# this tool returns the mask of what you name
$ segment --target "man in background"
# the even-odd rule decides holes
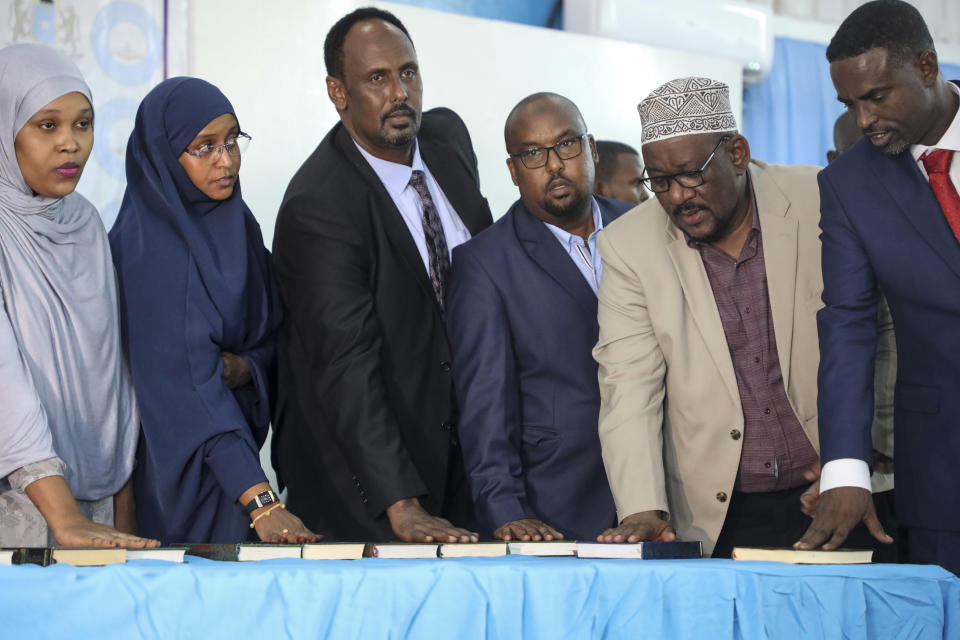
[[[636,204],[640,204],[649,198],[649,194],[642,185],[643,169],[638,152],[633,148],[621,142],[600,140],[595,143],[599,157],[596,173],[595,194],[608,198]]]

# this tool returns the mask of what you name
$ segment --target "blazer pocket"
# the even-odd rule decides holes
[[[897,384],[895,392],[895,407],[902,410],[930,414],[935,414],[939,412],[940,396],[940,388],[906,383]]]

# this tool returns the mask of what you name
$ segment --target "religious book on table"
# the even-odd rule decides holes
[[[185,554],[189,549],[187,545],[155,548],[133,548],[127,549],[127,561],[142,560],[158,560],[176,563],[181,563],[185,562]]]
[[[395,542],[393,543],[369,543],[364,552],[364,557],[393,558],[438,558],[439,543],[411,543]]]
[[[188,545],[187,554],[220,561],[254,561],[284,558],[301,558],[301,545],[294,543],[252,543],[234,543],[195,544]]]
[[[444,558],[481,557],[493,557],[504,556],[508,554],[507,542],[500,541],[498,542],[454,543],[441,543],[439,550],[439,557]]]
[[[576,556],[577,552],[577,542],[564,540],[555,540],[551,541],[512,541],[508,542],[508,553],[511,555],[522,555],[547,557],[562,556]]]
[[[196,543],[192,544],[187,544],[187,555],[222,561],[236,561],[238,553],[238,544],[234,543]]]
[[[702,546],[700,541],[674,541],[670,542],[647,542],[627,543],[577,542],[577,555],[581,558],[628,558],[649,560],[658,559],[690,559],[702,557]]]
[[[302,548],[302,558],[316,560],[349,560],[362,558],[366,545],[363,543],[340,543],[334,542],[324,543],[305,543]]]
[[[0,564],[34,564],[42,566],[47,566],[51,564],[50,553],[51,549],[46,547],[25,547],[23,548],[7,548],[0,550]]]
[[[126,562],[127,552],[126,548],[108,547],[92,547],[90,548],[52,548],[50,554],[50,564],[67,564],[75,566],[100,566]]]
[[[825,550],[820,549],[804,550],[789,548],[739,547],[734,547],[732,556],[734,560],[755,561],[772,561],[796,564],[866,564],[872,562],[873,550],[847,549]]]

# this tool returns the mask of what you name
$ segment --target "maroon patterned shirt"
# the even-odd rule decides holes
[[[791,488],[809,483],[802,473],[818,460],[818,456],[806,435],[787,398],[777,351],[769,301],[761,232],[754,197],[751,207],[752,226],[740,255],[736,260],[720,249],[688,238],[688,245],[698,250],[704,263],[731,355],[744,415],[743,444],[735,489],[744,492],[768,492]]]

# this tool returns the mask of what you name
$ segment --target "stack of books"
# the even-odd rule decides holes
[[[177,563],[185,562],[185,556],[196,556],[223,561],[253,561],[284,558],[316,560],[348,560],[364,558],[419,558],[424,559],[482,557],[495,557],[511,555],[553,557],[659,559],[689,559],[702,557],[702,544],[698,541],[619,543],[557,541],[503,541],[468,543],[355,543],[325,542],[309,544],[276,543],[202,544],[183,544],[156,549],[90,548],[24,548],[0,550],[0,564],[68,564],[76,566],[99,566],[137,560],[159,560]],[[732,555],[735,560],[760,560],[812,564],[838,564],[871,563],[872,550],[833,550],[835,551],[737,547]]]

